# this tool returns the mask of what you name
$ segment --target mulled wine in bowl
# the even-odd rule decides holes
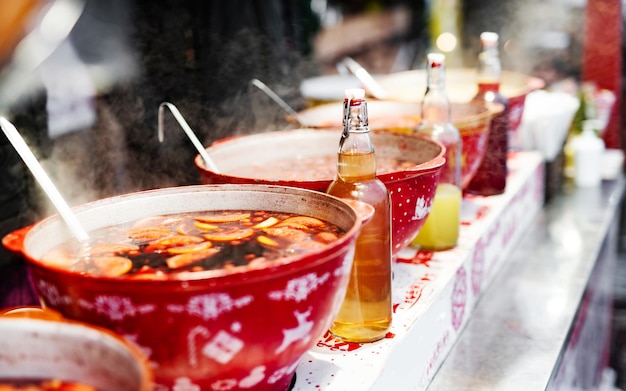
[[[342,301],[348,281],[356,237],[365,218],[345,201],[319,192],[281,186],[251,185],[199,185],[139,192],[96,201],[72,209],[91,237],[88,244],[77,243],[61,219],[56,215],[4,237],[3,244],[8,248],[21,253],[28,263],[35,286],[45,307],[57,310],[65,317],[104,327],[137,344],[146,354],[153,368],[158,389],[171,390],[183,388],[245,390],[270,390],[287,389],[300,358],[327,329]]]

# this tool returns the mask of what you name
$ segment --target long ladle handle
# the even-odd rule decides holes
[[[3,117],[0,117],[0,126],[6,136],[43,189],[76,238],[81,242],[86,242],[89,238],[87,233],[79,222],[67,203],[61,195],[40,164],[13,124]]]
[[[291,116],[301,125],[303,124],[298,113],[281,98],[271,89],[267,85],[261,81],[255,78],[250,81],[250,83],[259,89],[272,99],[276,103]]]
[[[219,174],[219,171],[217,167],[202,144],[175,105],[168,102],[162,102],[159,107],[158,114],[158,138],[161,143],[164,139],[164,117],[163,119],[164,108],[167,107],[170,111],[181,127],[196,148],[203,159],[205,167]]]
[[[374,98],[379,99],[384,99],[386,96],[386,91],[382,87],[368,71],[356,61],[350,57],[345,57],[342,62],[348,69],[352,73],[361,81],[367,90],[371,93]]]

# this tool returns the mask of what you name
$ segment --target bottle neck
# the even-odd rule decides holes
[[[373,147],[370,141],[369,132],[367,105],[366,101],[362,99],[347,99],[344,101],[343,130],[342,137],[340,143],[340,152],[344,151],[344,148],[354,153],[360,153],[365,154],[373,152]]]
[[[363,99],[350,99],[346,98],[344,101],[343,112],[343,125],[344,129],[343,134],[346,138],[349,132],[369,132],[368,121],[367,102]]]
[[[477,82],[480,90],[481,88],[487,91],[498,91],[500,86],[502,74],[501,66],[497,44],[492,44],[488,45],[484,45],[479,57],[478,72]]]
[[[368,123],[367,104],[365,100],[352,100],[346,99],[344,102],[344,130],[341,138],[338,152],[339,156],[337,169],[340,177],[347,181],[351,181],[371,179],[376,178],[376,165],[373,145],[371,141]]]
[[[421,113],[422,117],[422,121],[424,125],[428,124],[431,125],[448,123],[450,120],[450,105],[445,88],[445,77],[443,65],[428,68],[427,83],[427,88],[422,103]]]

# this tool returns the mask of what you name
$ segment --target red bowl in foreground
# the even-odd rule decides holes
[[[206,150],[220,171],[219,173],[206,168],[200,155],[196,156],[195,162],[203,183],[251,183],[290,186],[325,192],[336,175],[336,162],[340,131],[317,129],[296,129],[229,138],[216,142]],[[394,257],[407,246],[420,230],[430,210],[441,167],[445,162],[443,146],[428,138],[414,134],[406,134],[372,131],[372,140],[375,147],[377,159],[403,159],[415,163],[408,167],[378,175],[391,193],[392,205],[392,239]]]
[[[3,309],[0,314],[0,384],[18,380],[35,382],[45,380],[51,380],[76,383],[102,391],[153,391],[153,374],[145,356],[135,345],[106,329],[67,319],[54,310],[31,307]]]
[[[5,247],[22,253],[28,263],[35,286],[45,307],[53,308],[68,318],[102,326],[136,343],[147,355],[154,369],[156,390],[200,389],[205,390],[285,390],[289,386],[300,358],[326,332],[344,297],[349,277],[356,238],[362,223],[355,209],[340,199],[309,190],[274,186],[250,185],[202,185],[139,192],[97,201],[72,209],[87,231],[165,214],[218,210],[260,210],[290,212],[314,217],[331,222],[346,230],[346,234],[322,249],[257,268],[237,267],[230,272],[212,270],[165,275],[159,280],[97,277],[73,273],[48,266],[40,261],[44,254],[72,236],[59,216],[52,216],[30,227],[5,236],[3,240]]]

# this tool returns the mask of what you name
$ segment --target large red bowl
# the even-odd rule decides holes
[[[466,188],[477,171],[485,154],[491,119],[502,107],[490,109],[484,106],[466,103],[451,103],[451,120],[458,129],[462,139],[462,189]],[[368,102],[368,110],[369,126],[371,130],[399,133],[413,133],[421,121],[421,105],[416,102],[406,102],[373,100]],[[333,129],[342,129],[342,104],[333,103],[311,107],[300,112],[298,118],[301,125],[312,128]]]
[[[273,184],[303,188],[324,192],[335,177],[336,169],[337,150],[341,131],[318,129],[296,129],[229,138],[215,143],[206,150],[220,171],[216,172],[205,167],[199,154],[194,161],[200,173],[203,183],[250,183]],[[417,234],[422,226],[430,210],[441,167],[445,164],[444,151],[442,145],[428,138],[413,134],[406,134],[372,131],[372,138],[377,158],[391,158],[408,160],[415,163],[409,167],[378,175],[391,193],[392,205],[392,239],[394,256],[404,249]],[[269,172],[265,169],[278,164],[288,168],[290,172],[279,170]],[[309,164],[313,158],[320,163]]]
[[[133,344],[107,329],[67,319],[54,310],[31,307],[3,309],[0,313],[0,363],[0,384],[17,380],[32,381],[52,380],[77,383],[102,391],[153,391],[153,374],[145,355]]]
[[[261,268],[234,268],[233,272],[202,271],[168,275],[159,280],[95,277],[52,268],[41,262],[42,256],[71,236],[63,221],[54,215],[30,227],[5,236],[3,240],[5,247],[22,253],[29,265],[35,286],[45,307],[53,308],[68,318],[83,321],[110,329],[139,345],[148,356],[153,366],[158,389],[245,390],[284,390],[288,388],[300,358],[328,328],[344,297],[349,277],[356,238],[362,221],[350,204],[325,194],[304,189],[256,185],[201,185],[141,192],[100,200],[73,209],[87,231],[159,215],[186,212],[221,210],[264,210],[296,213],[330,221],[348,232],[325,248]]]

